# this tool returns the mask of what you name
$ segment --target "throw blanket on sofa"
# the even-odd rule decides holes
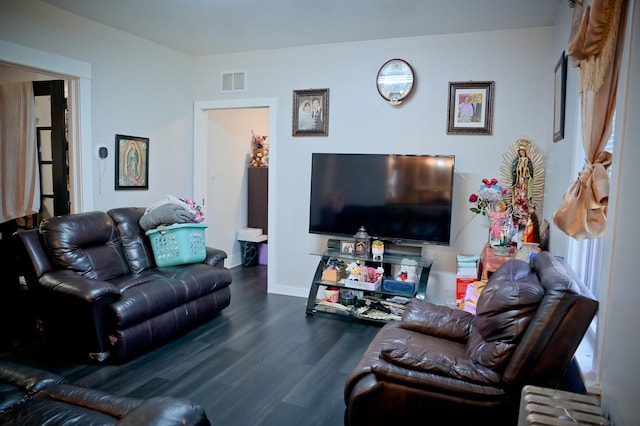
[[[192,200],[178,198],[172,195],[167,195],[166,198],[148,207],[145,211],[139,222],[141,228],[145,231],[156,228],[161,225],[167,225],[185,223],[200,223],[204,221],[204,215],[197,204]]]

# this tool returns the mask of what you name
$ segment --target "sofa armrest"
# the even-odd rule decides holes
[[[173,425],[210,426],[210,422],[207,417],[205,411],[199,406],[187,400],[180,399],[169,397],[155,397],[147,400],[131,411],[115,425],[120,426],[157,425]]]
[[[224,266],[224,261],[227,257],[227,253],[225,251],[215,248],[210,247],[206,247],[206,257],[204,263],[208,264],[212,266],[220,266],[220,267]]]
[[[466,341],[469,336],[474,315],[468,312],[446,306],[438,305],[419,299],[413,298],[403,314],[400,324],[402,328],[437,337],[443,337],[451,340],[462,341]]]
[[[88,303],[92,303],[100,299],[110,296],[119,297],[120,293],[117,287],[109,282],[85,277],[69,270],[57,270],[44,274],[39,281],[39,286],[44,289],[62,295],[70,296],[74,298],[82,300]]]
[[[60,401],[72,405],[103,413],[119,420],[116,424],[121,426],[128,425],[185,425],[206,426],[210,425],[205,412],[201,407],[187,400],[170,397],[156,397],[144,400],[135,398],[113,395],[99,390],[71,384],[63,384],[41,391],[37,397]]]
[[[66,379],[53,373],[29,366],[25,365],[17,364],[7,360],[0,360],[0,385],[5,384],[9,384],[24,390],[25,392],[32,393],[43,389],[47,387],[65,383]]]
[[[54,267],[44,248],[38,229],[26,229],[19,230],[14,234],[14,238],[17,244],[22,271],[25,277],[28,286],[36,285],[40,276],[54,269]]]

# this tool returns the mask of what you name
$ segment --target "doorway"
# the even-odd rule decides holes
[[[225,162],[224,154],[220,154],[222,140],[210,142],[209,134],[224,134],[224,129],[209,118],[209,112],[214,111],[221,113],[245,109],[253,111],[267,108],[268,114],[269,156],[269,167],[268,186],[270,199],[274,199],[277,189],[274,184],[276,180],[277,150],[277,142],[274,138],[277,134],[276,111],[277,100],[273,98],[195,102],[194,110],[194,199],[200,201],[206,212],[211,218],[208,222],[211,228],[215,220],[213,215],[218,215],[217,206],[229,202],[232,209],[243,211],[239,203],[246,202],[246,186],[228,187],[224,170],[210,167],[210,158],[217,158]],[[221,221],[225,228],[215,231],[218,235],[211,237],[224,242],[218,246],[230,255],[229,266],[241,265],[241,256],[236,238],[237,227],[233,228],[227,224],[246,223],[246,218],[235,216],[231,222]],[[268,218],[269,240],[267,258],[274,259],[274,251],[277,244],[277,221],[274,210],[274,203],[268,203]],[[227,162],[230,172],[246,174],[247,158],[245,157],[235,163]],[[245,138],[237,141],[248,149],[241,156],[246,156],[251,146],[250,132],[251,122],[247,120]],[[277,264],[271,260],[267,273],[267,292],[274,281]]]
[[[91,107],[91,67],[89,63],[30,48],[6,41],[0,40],[0,72],[14,72],[29,73],[33,76],[30,80],[35,81],[39,80],[62,79],[66,82],[68,91],[67,95],[68,103],[67,131],[69,148],[69,196],[71,213],[94,210],[93,187],[93,178],[94,158],[92,146]]]

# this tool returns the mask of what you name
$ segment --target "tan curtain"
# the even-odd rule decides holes
[[[573,66],[579,67],[579,83],[583,144],[586,157],[585,165],[564,196],[559,207],[553,214],[554,223],[566,234],[578,240],[601,237],[604,233],[606,225],[609,188],[609,175],[608,170],[611,164],[611,154],[604,150],[611,135],[615,110],[617,85],[623,47],[624,19],[627,0],[584,0],[576,3],[567,51]]]
[[[0,83],[0,198],[1,202],[0,215],[0,223],[27,215],[38,213],[40,206],[40,194],[36,134],[35,107],[32,82]]]

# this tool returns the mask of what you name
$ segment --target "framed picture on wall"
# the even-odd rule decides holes
[[[329,104],[329,89],[317,89],[315,90],[294,90],[293,95],[293,103],[292,136],[328,136]]]
[[[492,135],[494,91],[494,81],[485,81],[483,82],[449,82],[449,98],[448,115],[447,134]]]
[[[553,118],[553,141],[556,142],[564,139],[565,115],[566,82],[567,70],[567,60],[565,52],[563,51],[554,69],[554,95]]]
[[[149,151],[149,138],[115,134],[115,190],[135,190],[148,189],[148,173]]]

